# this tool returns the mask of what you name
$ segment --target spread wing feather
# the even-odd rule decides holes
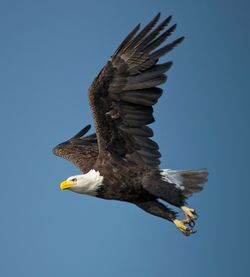
[[[97,143],[96,134],[92,134],[87,136],[83,136],[90,130],[91,126],[89,124],[78,133],[68,140],[60,144],[53,148],[53,153],[58,156],[70,161],[78,167],[84,172],[88,172],[92,168],[95,163],[98,156],[98,147]]]
[[[150,22],[138,33],[140,25],[136,26],[120,45],[111,58],[92,84],[89,90],[89,100],[93,112],[99,149],[99,158],[105,157],[105,154],[118,155],[125,160],[139,164],[146,167],[150,167],[159,168],[160,160],[159,146],[151,138],[154,132],[147,125],[154,122],[153,111],[152,106],[157,103],[158,99],[162,94],[162,89],[157,87],[162,84],[167,80],[166,72],[170,69],[172,62],[158,64],[159,58],[166,54],[179,44],[184,38],[179,38],[168,44],[157,49],[172,33],[176,28],[176,23],[161,34],[160,33],[169,23],[172,17],[170,16],[157,26],[155,27],[160,17],[158,13],[154,19]]]

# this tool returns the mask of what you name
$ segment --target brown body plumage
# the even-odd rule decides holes
[[[157,200],[161,199],[175,206],[182,208],[187,197],[201,190],[207,179],[207,173],[205,169],[200,170],[163,172],[159,167],[160,163],[160,154],[158,145],[151,139],[153,132],[147,125],[154,122],[152,106],[156,103],[162,94],[162,89],[156,87],[167,80],[166,72],[171,68],[172,62],[158,64],[159,58],[166,54],[183,41],[183,37],[179,38],[168,44],[158,49],[158,48],[175,29],[177,25],[174,25],[159,35],[170,22],[171,16],[154,28],[160,17],[159,13],[143,30],[138,33],[139,25],[127,36],[93,82],[89,90],[89,100],[93,114],[96,131],[96,135],[84,136],[91,126],[86,127],[72,138],[54,148],[54,153],[72,162],[84,172],[94,169],[103,177],[102,183],[96,192],[96,196],[107,199],[114,199],[133,203],[150,213],[167,219],[173,222],[186,236],[193,232],[191,224],[195,218],[195,212],[184,212],[186,216],[186,221],[177,220],[174,212]]]

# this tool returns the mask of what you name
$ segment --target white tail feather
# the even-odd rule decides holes
[[[191,196],[194,192],[198,192],[202,190],[204,185],[207,181],[208,172],[207,169],[187,170],[181,170],[163,169],[162,171],[161,169],[162,180],[175,185],[176,188],[182,190],[184,195],[187,197]]]
[[[184,188],[183,184],[184,178],[181,176],[180,171],[176,170],[168,169],[163,169],[161,172],[162,178],[163,180],[173,184],[175,184],[176,187],[182,190],[184,190]]]

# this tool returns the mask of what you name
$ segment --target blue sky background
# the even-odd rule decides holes
[[[224,276],[249,276],[249,186],[249,143],[250,139],[249,120],[249,75],[250,69],[249,44],[249,1],[200,1],[196,0],[184,1],[141,1],[137,0],[117,1],[14,1],[0,0],[0,109],[1,131],[0,251],[0,276],[36,276],[95,276],[138,276],[149,277],[158,276],[191,277]],[[174,60],[174,65],[169,73],[169,80],[164,86],[165,92],[155,109],[156,122],[153,126],[155,137],[160,146],[162,155],[162,167],[182,169],[206,167],[210,170],[210,179],[205,191],[190,199],[190,205],[196,208],[200,216],[197,226],[198,231],[196,235],[186,238],[170,223],[145,213],[132,205],[111,201],[106,201],[59,190],[59,182],[67,177],[78,173],[78,169],[69,163],[52,155],[51,148],[56,144],[70,137],[85,125],[92,122],[86,92],[93,79],[124,37],[138,22],[146,23],[160,10],[164,17],[173,14],[173,22],[179,23],[174,37],[185,35],[187,40],[163,60]]]

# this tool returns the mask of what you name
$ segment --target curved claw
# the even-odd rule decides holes
[[[189,235],[194,234],[198,231],[196,230],[191,229],[193,228],[188,228],[187,226],[186,230],[179,230],[186,236],[191,236]]]
[[[195,221],[191,219],[189,219],[189,221],[187,223],[190,228],[193,228],[195,225]]]
[[[186,219],[192,220],[196,220],[198,219],[198,215],[194,209],[193,208],[185,207],[187,206],[182,206],[181,208],[183,212],[186,217]]]
[[[189,229],[185,230],[186,231],[180,231],[186,236],[190,236],[192,233],[193,235],[193,233],[192,229],[187,228]]]
[[[199,216],[195,210],[193,211],[195,212],[193,212],[195,216],[195,220],[196,220],[200,217]]]
[[[191,217],[195,220],[197,220],[199,217],[197,213],[193,208],[191,211],[192,216]],[[190,216],[190,215],[189,214],[189,216]]]
[[[188,236],[196,232],[193,230],[194,222],[190,221],[183,220],[175,219],[173,222],[180,231],[186,236]],[[189,226],[186,226],[187,225]]]

